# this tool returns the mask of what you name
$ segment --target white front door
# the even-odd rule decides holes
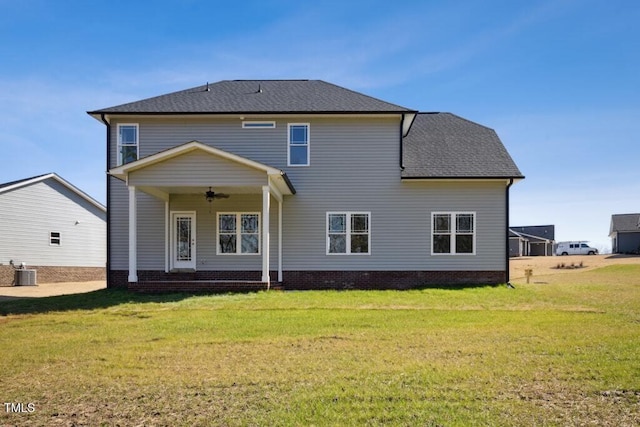
[[[171,257],[173,269],[196,269],[196,212],[172,212],[171,217],[172,217],[171,244]]]

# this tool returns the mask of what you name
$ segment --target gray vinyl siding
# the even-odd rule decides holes
[[[432,270],[436,271],[457,270],[503,270],[505,265],[505,220],[504,199],[505,185],[501,183],[415,183],[397,182],[394,188],[380,189],[380,193],[370,192],[360,192],[361,197],[348,200],[329,197],[313,206],[290,198],[285,202],[284,231],[285,250],[284,255],[284,270]],[[476,213],[476,255],[431,255],[431,212],[469,211]],[[326,215],[327,211],[359,211],[370,212],[370,255],[326,255]],[[307,237],[309,241],[322,242],[309,245],[297,238],[308,228]]]
[[[48,179],[36,183],[5,192],[0,195],[0,263],[7,265],[11,259],[17,264],[24,262],[28,265],[39,266],[104,267],[106,262],[106,213],[98,208],[54,179]],[[60,245],[50,245],[50,232],[60,232]]]
[[[504,270],[506,253],[505,181],[401,181],[399,159],[400,117],[375,118],[261,117],[260,120],[276,120],[276,129],[242,129],[240,118],[124,120],[128,123],[139,123],[140,156],[144,157],[193,140],[284,170],[297,190],[295,195],[285,197],[283,208],[283,270]],[[248,211],[262,212],[262,196],[259,192],[260,183],[253,179],[252,170],[245,173],[233,177],[237,185],[255,186],[256,194],[232,194],[229,199],[214,201],[211,214],[202,192],[192,195],[172,194],[170,201],[170,210],[197,211],[197,268],[204,270],[261,270],[261,256],[215,256],[216,210],[233,212]],[[435,211],[467,211],[476,213],[476,255],[431,256],[431,214]],[[370,213],[370,255],[326,255],[326,213],[330,212],[354,211]],[[165,261],[164,249],[165,223],[164,203],[147,201],[139,198],[138,213],[154,219],[138,230],[138,269],[164,269]],[[120,182],[111,189],[112,241],[112,269],[127,269],[127,188]],[[287,167],[287,123],[309,123],[310,167]],[[152,168],[131,175],[132,182],[168,186],[173,174],[161,175],[162,167]],[[271,200],[271,270],[277,269],[277,201]],[[187,155],[171,165],[182,171],[202,171],[201,159]],[[245,168],[231,163],[209,178],[224,179],[226,173],[242,172]],[[116,134],[112,131],[111,158],[116,159]],[[177,181],[189,186],[196,183],[178,176]],[[207,163],[223,165],[220,159]]]
[[[110,264],[110,269],[128,269],[128,191],[124,182],[112,177],[107,177],[111,181],[110,188],[110,196],[108,200],[109,219],[111,226],[109,230],[110,238],[110,246],[109,250]]]
[[[286,167],[287,120],[277,120],[276,129],[242,129],[241,125],[242,121],[238,118],[196,119],[183,120],[167,118],[136,120],[130,118],[121,122],[126,123],[139,123],[139,157],[143,158],[161,151],[195,140],[232,153],[278,168]],[[115,162],[117,158],[117,147],[116,120],[112,122],[111,167],[116,166]]]
[[[144,243],[144,250],[138,252],[138,260],[139,268],[147,270],[164,270],[165,246],[165,202],[154,197],[137,191],[138,211],[138,221],[137,234],[139,241]],[[127,242],[127,253],[128,251],[128,239]]]
[[[216,186],[260,186],[268,184],[266,174],[251,167],[240,165],[235,162],[199,152],[191,152],[132,173],[129,176],[129,184],[136,186],[202,186],[203,182],[208,182]]]

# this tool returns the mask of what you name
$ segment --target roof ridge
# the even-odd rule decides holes
[[[411,112],[418,112],[418,110],[412,109],[390,102],[375,97],[361,92],[332,83],[328,82],[324,80],[319,79],[314,81],[316,81],[350,92],[358,95],[363,96],[376,101],[381,102],[392,105],[396,107],[408,110]]]
[[[172,92],[86,112],[101,121],[100,115],[107,114],[247,114],[291,114],[310,113],[317,114],[340,113],[344,114],[361,113],[403,114],[414,113],[418,111],[322,80],[296,79],[222,80]],[[251,85],[258,86],[258,92],[243,93]],[[248,95],[265,92],[265,96],[257,97]],[[270,90],[269,86],[275,86],[278,90]]]
[[[282,81],[313,81],[315,80],[313,79],[235,79],[231,80],[221,80],[222,83],[222,81],[235,82],[266,82],[271,81],[269,82]]]
[[[0,188],[2,188],[10,186],[15,185],[32,180],[33,180],[44,177],[45,176],[54,174],[56,173],[49,172],[51,173],[47,173],[34,176],[22,179],[12,181],[4,183],[0,183]]]

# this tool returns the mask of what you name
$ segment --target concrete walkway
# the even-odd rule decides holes
[[[106,282],[104,281],[78,282],[68,282],[60,283],[40,284],[36,286],[0,286],[0,302],[4,300],[14,299],[19,297],[32,298],[71,294],[84,293],[106,288]]]

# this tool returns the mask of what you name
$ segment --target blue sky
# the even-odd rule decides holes
[[[611,214],[640,212],[640,4],[636,0],[426,1],[256,1],[230,2],[195,0],[173,1],[90,1],[0,0],[0,183],[54,171],[104,204],[105,197],[105,127],[85,112],[220,80],[298,78],[321,79],[416,110],[451,112],[495,129],[526,178],[511,189],[511,225],[555,224],[557,240],[584,239],[601,248],[609,247],[608,229]]]

